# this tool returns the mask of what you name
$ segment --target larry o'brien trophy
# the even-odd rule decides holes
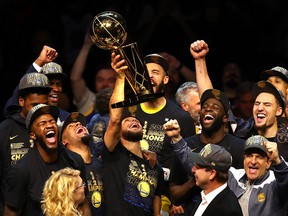
[[[92,40],[98,47],[102,49],[115,51],[116,53],[121,55],[122,58],[126,60],[126,64],[128,68],[125,72],[125,76],[133,92],[133,95],[125,93],[125,100],[111,105],[112,108],[124,107],[128,107],[153,99],[163,96],[163,93],[154,93],[153,88],[145,62],[139,50],[136,42],[126,45],[122,45],[125,43],[127,36],[126,27],[126,23],[124,19],[120,14],[113,11],[105,11],[95,16],[92,21],[90,29],[90,36]]]

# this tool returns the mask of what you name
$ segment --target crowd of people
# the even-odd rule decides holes
[[[18,73],[19,79],[3,103],[2,118],[0,125],[0,216],[19,215],[66,215],[89,216],[139,215],[172,216],[264,215],[288,216],[288,131],[288,75],[286,59],[280,59],[267,66],[267,62],[247,80],[244,65],[233,58],[227,58],[220,75],[218,58],[231,49],[227,35],[219,41],[223,51],[214,42],[217,35],[198,29],[198,34],[192,34],[190,24],[196,22],[197,18],[188,21],[179,15],[183,8],[173,0],[161,1],[156,7],[161,13],[150,13],[146,20],[127,26],[131,33],[127,38],[128,42],[138,40],[145,46],[143,60],[149,79],[149,86],[140,87],[152,87],[152,98],[129,104],[126,96],[138,98],[127,89],[131,84],[126,77],[132,72],[127,60],[117,52],[96,49],[88,31],[92,16],[84,10],[79,0],[73,0],[67,6],[68,13],[61,16],[66,45],[59,50],[56,43],[48,43],[49,32],[39,32],[38,39],[43,38],[41,49],[35,47],[36,55],[24,62],[23,71]],[[161,46],[146,46],[151,36],[160,30],[157,26],[168,27],[173,23],[186,31],[181,46],[185,46],[188,37],[191,42],[185,48],[190,58],[173,55],[174,48],[163,50]],[[220,13],[220,7],[214,0],[204,5],[210,15]],[[238,18],[245,20],[244,14],[239,12],[236,2],[225,2],[225,6],[238,13]],[[144,13],[151,10],[152,3],[143,1],[141,6]],[[127,3],[127,19],[131,14],[133,4]],[[111,3],[108,8],[112,10],[121,7]],[[82,32],[75,38],[70,37],[76,30]],[[135,33],[146,29],[138,38]],[[209,17],[205,17],[206,24],[210,26]],[[112,107],[125,101],[124,106]],[[168,25],[163,19],[171,21]],[[174,13],[169,12],[172,6]],[[146,95],[136,95],[142,98]]]

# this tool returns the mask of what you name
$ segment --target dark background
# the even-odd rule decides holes
[[[225,63],[236,62],[243,67],[243,80],[257,81],[262,70],[269,69],[277,65],[287,67],[288,61],[288,21],[288,0],[251,0],[247,3],[239,0],[204,0],[200,1],[176,0],[146,0],[141,1],[123,0],[93,1],[89,0],[53,0],[47,1],[25,0],[2,0],[0,4],[0,25],[2,29],[0,35],[0,71],[1,75],[0,84],[1,88],[0,107],[2,111],[5,102],[11,95],[15,87],[26,70],[38,56],[44,44],[56,48],[60,57],[55,61],[62,65],[64,72],[68,74],[82,44],[85,32],[89,27],[91,19],[99,13],[108,10],[113,10],[121,14],[126,19],[128,36],[127,42],[136,41],[144,54],[159,52],[165,51],[177,57],[184,64],[194,70],[194,62],[190,54],[189,45],[196,40],[203,39],[208,43],[210,51],[207,57],[208,70],[215,88],[221,88],[221,74]],[[95,46],[91,51],[87,65],[87,69],[84,74],[88,84],[93,90],[93,81],[94,75],[93,66],[110,60],[110,53]],[[69,78],[63,88],[72,101]],[[4,118],[1,112],[0,119]]]

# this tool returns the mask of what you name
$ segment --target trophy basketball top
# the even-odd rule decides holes
[[[100,13],[93,18],[90,28],[90,35],[91,39],[99,48],[107,50],[111,50],[116,49],[123,45],[126,40],[127,36],[126,27],[126,23],[124,19],[119,13],[112,11],[107,11]]]

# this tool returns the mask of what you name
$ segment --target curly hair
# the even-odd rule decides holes
[[[45,183],[42,195],[41,206],[44,215],[49,216],[72,216],[81,215],[77,208],[74,204],[74,196],[73,194],[78,182],[78,176],[80,175],[80,171],[67,167],[62,169],[61,169],[51,175],[49,179]]]

